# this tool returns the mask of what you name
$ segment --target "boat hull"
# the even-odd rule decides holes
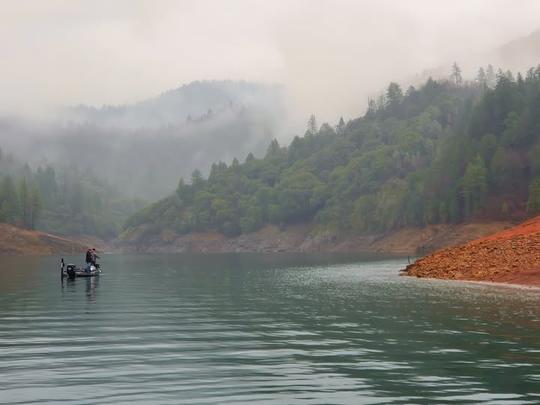
[[[95,277],[100,275],[101,271],[97,270],[95,271],[87,272],[83,270],[78,270],[77,272],[76,270],[73,276],[74,277]]]
[[[68,264],[66,267],[62,258],[61,265],[61,277],[73,278],[84,277],[95,277],[100,275],[101,271],[99,265],[93,266],[95,265],[89,265],[85,268],[78,267],[73,264]]]

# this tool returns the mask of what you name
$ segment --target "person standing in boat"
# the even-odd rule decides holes
[[[90,247],[86,252],[86,257],[85,261],[87,265],[88,265],[92,264],[93,258],[93,251]]]
[[[99,266],[96,264],[96,260],[101,257],[98,256],[95,248],[93,248],[92,251],[92,259],[91,264],[95,267],[97,268]]]

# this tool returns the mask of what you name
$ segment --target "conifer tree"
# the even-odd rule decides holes
[[[340,117],[340,119],[336,127],[336,133],[339,134],[343,134],[343,133],[345,129],[345,123],[343,117]]]
[[[42,207],[42,202],[41,198],[40,193],[36,185],[32,185],[29,196],[29,210],[30,210],[28,227],[31,229],[35,229],[36,224],[40,216]]]
[[[312,114],[309,119],[307,123],[307,133],[311,135],[315,135],[318,131],[318,127],[315,115],[313,114]]]
[[[22,178],[19,184],[19,198],[21,217],[22,227],[29,227],[30,217],[31,214],[30,209],[30,201],[28,188],[27,183],[25,178]]]
[[[461,70],[457,63],[454,63],[452,67],[451,79],[452,83],[458,87],[462,86],[463,80]]]

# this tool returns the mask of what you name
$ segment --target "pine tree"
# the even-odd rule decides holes
[[[336,133],[339,134],[343,134],[343,133],[345,130],[345,123],[343,117],[340,117],[340,119],[336,127]]]
[[[487,79],[485,71],[482,66],[481,68],[480,66],[476,79],[476,81],[481,88],[484,89],[487,87]]]
[[[317,134],[318,130],[318,127],[315,115],[313,114],[312,114],[309,119],[307,123],[307,133],[311,135],[313,135]]]
[[[30,190],[29,198],[30,198],[29,204],[30,214],[29,221],[29,225],[28,223],[30,229],[35,229],[35,226],[39,219],[42,207],[42,202],[40,194],[38,189],[36,185],[33,185]]]
[[[250,152],[246,157],[245,161],[246,163],[251,162],[255,160],[255,158],[253,154],[253,153]]]
[[[367,119],[368,118],[374,118],[377,112],[378,108],[377,103],[374,99],[370,98],[368,100],[368,106],[366,114]]]
[[[450,77],[452,82],[458,87],[462,86],[463,80],[461,70],[457,63],[454,63],[452,67],[452,72]]]
[[[278,139],[273,139],[267,149],[266,153],[266,157],[275,155],[279,154],[279,153],[281,149],[278,141],[276,140]]]
[[[196,187],[202,184],[203,180],[202,174],[199,169],[195,169],[192,173],[191,178],[191,185],[194,187]]]
[[[478,154],[475,159],[468,164],[462,180],[462,189],[465,205],[465,213],[467,217],[472,215],[477,212],[484,202],[487,192],[487,170],[483,160]]]
[[[13,181],[10,176],[5,176],[0,187],[0,220],[10,223],[14,223],[18,222],[20,213],[18,197],[16,189]]]
[[[401,87],[396,82],[391,82],[387,88],[386,97],[386,106],[390,113],[396,113],[398,108],[403,99],[403,93]]]
[[[30,219],[31,214],[29,193],[27,184],[26,179],[23,178],[19,184],[19,198],[21,217],[22,227],[29,227]]]

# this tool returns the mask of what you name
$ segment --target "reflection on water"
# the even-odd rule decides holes
[[[89,303],[96,303],[97,290],[99,286],[99,277],[90,277],[78,279],[73,279],[65,277],[64,278],[60,278],[60,282],[62,291],[62,295],[69,294],[77,293],[77,288],[84,284],[85,288],[86,298]]]
[[[525,404],[540,403],[540,292],[397,277],[404,260],[378,260],[346,256],[264,255],[166,255],[126,256],[117,255],[105,257],[106,270],[100,278],[60,280],[56,258],[0,258],[0,403],[68,402],[85,404],[114,403],[294,403],[476,403]]]

